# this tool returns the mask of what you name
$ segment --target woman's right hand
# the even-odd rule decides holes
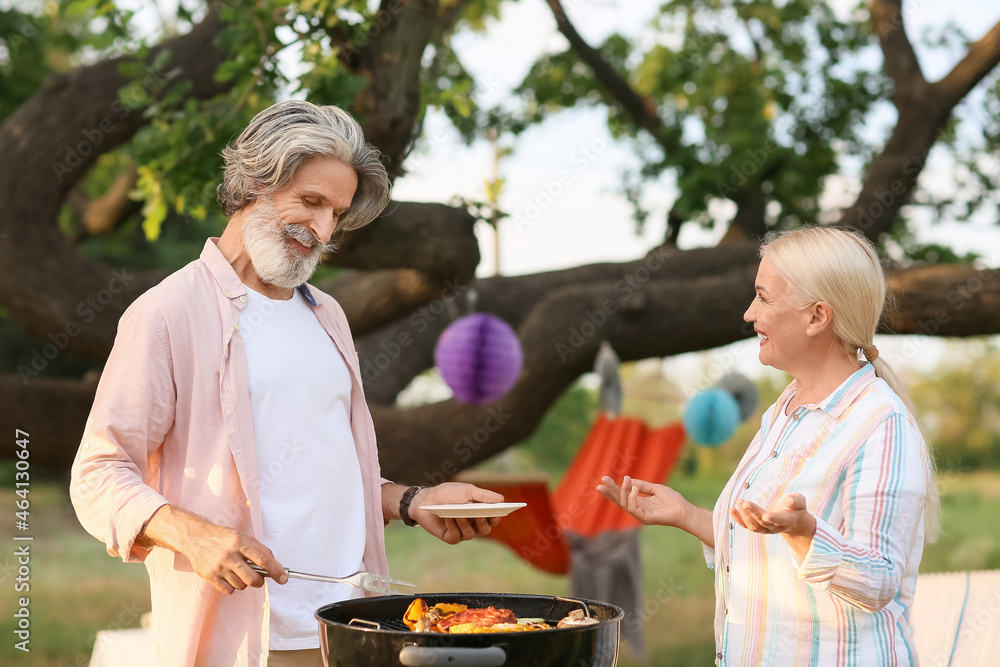
[[[686,528],[686,523],[692,506],[681,494],[666,486],[624,476],[621,486],[617,485],[611,477],[605,476],[596,488],[609,500],[620,506],[641,523],[648,525],[660,525]]]

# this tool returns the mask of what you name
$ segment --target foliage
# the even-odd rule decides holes
[[[885,96],[887,83],[877,60],[859,57],[867,47],[869,32],[861,14],[842,21],[825,2],[803,0],[744,3],[727,0],[673,0],[664,4],[646,33],[630,40],[620,35],[610,35],[600,49],[611,64],[654,109],[664,128],[654,136],[639,134],[627,110],[608,96],[570,51],[541,58],[520,87],[526,119],[532,123],[577,104],[602,104],[608,107],[608,126],[614,135],[632,140],[641,165],[626,176],[626,184],[641,210],[641,189],[668,174],[679,190],[671,214],[707,225],[716,224],[707,209],[712,200],[742,201],[748,191],[763,190],[774,202],[767,212],[771,226],[787,227],[818,219],[824,179],[839,169],[843,157],[863,155],[871,150],[862,135],[863,121],[876,101]]]
[[[669,211],[670,219],[710,226],[729,224],[709,208],[713,203],[730,202],[738,207],[751,200],[749,193],[762,191],[767,197],[766,221],[772,229],[833,220],[836,211],[822,210],[820,199],[827,177],[870,162],[885,138],[871,132],[871,126],[895,111],[888,102],[893,86],[884,74],[865,4],[861,3],[843,19],[824,1],[811,0],[743,2],[739,0],[673,0],[664,3],[650,25],[633,37],[611,34],[597,47],[607,62],[643,99],[663,125],[655,132],[641,132],[629,111],[605,89],[571,49],[541,56],[517,90],[520,105],[507,104],[486,114],[488,124],[515,133],[577,106],[606,107],[609,132],[631,145],[639,165],[623,174],[623,191],[634,206],[640,230],[650,212],[644,204],[646,192],[672,183],[678,191]],[[1000,175],[994,156],[1000,139],[1000,78],[993,76],[958,112],[938,149],[955,161],[960,193],[944,198],[924,188],[915,199],[918,204],[963,221],[993,203]],[[931,47],[967,48],[968,39],[951,23],[923,39]],[[920,259],[934,253],[941,261],[957,260],[937,248],[926,249],[909,238],[899,247],[904,256]]]
[[[947,356],[957,359],[920,375],[911,386],[911,398],[919,410],[923,428],[937,456],[940,468],[944,470],[1000,469],[1000,386],[996,383],[1000,373],[1000,347],[993,341],[969,341],[964,354]]]
[[[435,35],[424,57],[418,124],[430,109],[441,109],[466,141],[499,135],[502,141],[578,105],[606,108],[610,133],[634,149],[637,165],[623,175],[623,192],[634,203],[638,221],[647,219],[647,190],[676,184],[670,219],[709,225],[724,224],[708,208],[716,202],[746,203],[750,192],[764,192],[768,196],[767,221],[773,227],[789,227],[825,218],[819,202],[826,178],[852,164],[866,164],[883,138],[866,130],[871,120],[885,114],[891,87],[883,73],[864,4],[841,17],[822,0],[668,0],[646,27],[631,35],[609,34],[598,47],[604,58],[643,98],[663,124],[655,133],[644,132],[571,50],[542,54],[509,101],[489,110],[479,105],[480,87],[450,43],[453,35],[463,30],[486,31],[505,6],[502,0],[475,0],[464,5],[459,21]],[[267,0],[251,4],[223,3],[223,15],[229,24],[218,42],[231,53],[215,76],[234,85],[229,91],[205,102],[188,99],[185,84],[172,85],[169,53],[163,52],[149,71],[139,63],[155,40],[188,29],[205,11],[201,2],[181,2],[154,32],[138,30],[131,13],[111,0],[49,0],[31,10],[0,10],[0,119],[7,116],[40,86],[46,73],[124,55],[119,71],[130,79],[122,98],[143,111],[151,123],[115,154],[131,158],[141,172],[133,197],[142,202],[143,230],[151,241],[179,220],[217,215],[214,199],[222,148],[258,110],[291,93],[317,102],[348,107],[367,83],[346,65],[352,54],[368,45],[383,19],[375,6],[361,0]],[[1000,146],[1000,79],[993,77],[942,137],[941,148],[956,160],[961,192],[945,200],[921,191],[919,202],[965,219],[993,201],[998,172],[982,153]],[[903,255],[916,259],[958,260],[943,249],[916,245],[903,224],[897,241]],[[969,40],[952,25],[925,36],[925,45],[955,52]],[[108,181],[110,161],[104,160],[81,186],[92,192]]]

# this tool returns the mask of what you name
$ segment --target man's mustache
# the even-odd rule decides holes
[[[285,225],[283,230],[285,235],[297,241],[307,248],[311,248],[318,246],[317,252],[324,253],[328,252],[332,244],[328,243],[324,243],[320,241],[302,225],[291,223]]]

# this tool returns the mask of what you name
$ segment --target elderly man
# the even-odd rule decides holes
[[[335,299],[305,284],[337,231],[356,229],[373,220],[388,202],[390,185],[377,151],[365,142],[360,126],[344,110],[290,100],[262,111],[224,153],[226,167],[218,198],[229,221],[221,238],[208,240],[200,257],[137,299],[122,317],[73,469],[70,494],[83,527],[106,544],[110,555],[146,563],[150,578],[158,665],[225,666],[321,665],[315,608],[359,594],[347,586],[288,580],[282,562],[297,570],[342,576],[360,570],[386,575],[383,524],[397,517],[452,544],[488,532],[496,520],[444,520],[418,508],[423,504],[502,501],[500,495],[465,484],[447,483],[428,488],[398,486],[380,478],[373,423],[363,395],[357,356],[345,316]],[[250,567],[253,562],[268,572],[268,581]]]

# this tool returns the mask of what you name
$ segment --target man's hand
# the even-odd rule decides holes
[[[493,526],[499,523],[500,517],[469,519],[443,519],[430,512],[420,509],[420,505],[459,504],[473,502],[494,503],[503,502],[504,498],[500,494],[465,483],[447,482],[435,486],[421,489],[412,500],[409,507],[409,516],[428,532],[450,545],[479,536],[489,535]],[[398,500],[396,506],[398,510]]]
[[[249,563],[254,563],[265,569],[270,577],[282,585],[287,581],[287,574],[268,548],[254,538],[240,533],[233,529],[215,524],[202,517],[170,505],[165,505],[156,511],[146,525],[141,535],[147,542],[166,547],[187,557],[196,573],[226,595],[250,586],[259,587],[264,584],[264,577],[251,569]]]

